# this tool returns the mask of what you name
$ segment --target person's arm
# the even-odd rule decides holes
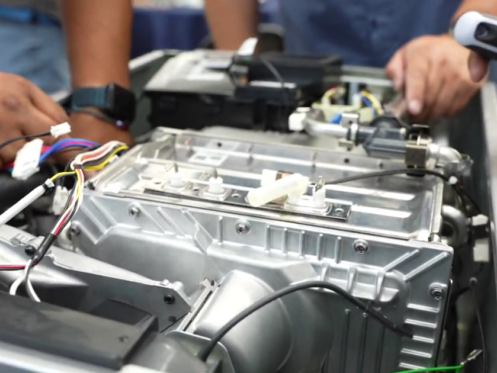
[[[102,86],[112,83],[128,88],[130,83],[128,65],[130,54],[132,15],[132,0],[59,0],[65,33],[73,87]],[[87,114],[76,113],[71,116],[71,123],[74,137],[84,137],[101,143],[105,141],[113,140],[130,141],[129,134],[118,129]]]
[[[490,0],[464,0],[454,15],[452,21],[454,22],[463,14],[470,11],[475,11],[479,12],[493,15],[497,15],[497,2]]]
[[[228,50],[237,50],[246,39],[257,36],[258,12],[258,0],[205,0],[205,11],[211,34],[217,49]]]

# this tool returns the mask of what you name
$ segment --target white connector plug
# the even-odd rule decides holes
[[[64,135],[71,133],[71,127],[69,123],[67,122],[65,122],[60,124],[52,126],[50,130],[52,137],[57,138]]]
[[[309,183],[309,179],[300,174],[293,174],[256,189],[252,189],[247,195],[247,202],[252,206],[259,207],[285,196],[288,196],[289,200],[296,201],[307,191],[307,187]]]
[[[57,186],[54,194],[52,206],[52,210],[55,215],[61,215],[64,210],[65,206],[70,195],[70,191],[66,188],[62,186]]]
[[[42,151],[43,145],[43,140],[39,139],[35,139],[29,142],[28,142],[17,152],[14,164],[12,173],[12,177],[19,180],[25,180],[27,179],[39,171],[39,163]]]

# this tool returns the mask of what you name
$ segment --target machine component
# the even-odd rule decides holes
[[[441,234],[443,183],[430,176],[410,178],[398,176],[329,185],[325,182],[379,169],[378,159],[316,148],[211,137],[197,133],[162,129],[153,142],[138,146],[106,169],[92,181],[93,189],[85,189],[83,203],[71,226],[79,233],[73,236],[74,249],[87,257],[156,281],[166,278],[179,285],[191,310],[182,321],[169,327],[166,336],[184,338],[195,353],[236,314],[263,297],[290,285],[312,280],[326,281],[359,298],[397,324],[404,324],[412,330],[413,338],[401,337],[389,332],[333,293],[310,290],[289,295],[263,308],[228,333],[214,350],[212,359],[221,359],[222,371],[242,373],[311,371],[319,372],[326,357],[341,372],[357,372],[368,366],[375,367],[373,371],[388,372],[403,368],[435,366],[447,299],[432,296],[433,285],[448,294],[453,252],[449,246],[436,240]],[[254,208],[245,198],[261,187],[290,178],[294,173],[311,180],[299,199],[271,197],[266,203]],[[223,195],[214,198],[208,189],[217,178],[222,178]],[[179,172],[186,187],[173,189],[169,182]],[[398,163],[386,160],[381,162],[382,169],[398,170]],[[148,312],[155,316],[158,311],[148,307]],[[136,208],[139,213],[130,215],[131,208]],[[168,296],[166,304],[174,301]]]
[[[453,26],[452,33],[457,41],[464,46],[475,51],[480,54],[490,59],[497,59],[497,17],[491,15],[479,13],[475,11],[470,11],[460,16]]]
[[[167,123],[168,127],[184,129],[185,123],[193,130],[216,125],[240,128],[270,130],[288,132],[287,118],[298,106],[309,105],[320,98],[327,89],[330,80],[338,81],[340,74],[341,59],[337,57],[327,57],[276,55],[253,56],[242,51],[237,53],[207,50],[198,50],[182,53],[166,62],[145,87],[145,95],[151,99],[152,111],[149,119],[153,127],[161,126]]]
[[[402,160],[407,166],[417,168],[427,168],[442,167],[448,175],[467,176],[473,163],[467,156],[463,156],[455,149],[433,143],[431,138],[426,135],[426,126],[417,125],[411,126],[407,129],[399,120],[390,116],[378,117],[367,126],[359,123],[359,113],[342,113],[340,126],[324,122],[324,113],[320,110],[313,108],[299,108],[290,118],[291,128],[296,129],[300,126],[309,134],[313,136],[329,136],[339,138],[339,145],[350,149],[355,146],[362,145],[367,154],[372,157]]]

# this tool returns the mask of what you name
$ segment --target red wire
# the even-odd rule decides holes
[[[11,269],[17,269],[21,270],[25,268],[25,265],[17,265],[3,264],[5,265],[0,265],[0,270]]]

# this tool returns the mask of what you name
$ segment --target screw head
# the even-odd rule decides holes
[[[356,253],[360,254],[364,254],[368,252],[369,250],[369,245],[365,240],[359,239],[360,240],[356,240],[353,244],[353,247]]]
[[[34,246],[30,245],[29,245],[24,248],[24,250],[26,255],[30,257],[32,257],[36,252],[36,248]]]
[[[168,294],[164,296],[164,301],[165,303],[170,305],[175,303],[175,299],[174,295],[170,294]]]
[[[139,215],[140,211],[141,210],[137,209],[139,208],[134,206],[129,209],[129,215],[135,217]]]
[[[250,230],[250,224],[246,221],[238,221],[235,226],[235,229],[238,234],[243,235],[247,234]]]
[[[438,286],[435,286],[430,289],[430,294],[434,299],[438,301],[442,300],[444,296],[444,289]]]

